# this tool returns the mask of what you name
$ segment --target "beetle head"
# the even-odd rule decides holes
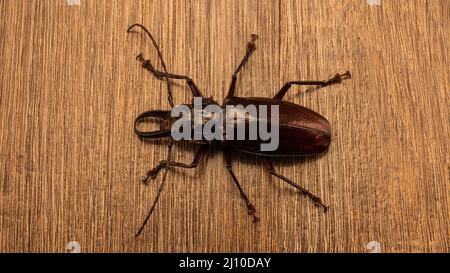
[[[170,137],[171,131],[171,126],[175,120],[171,116],[171,111],[165,110],[150,110],[142,113],[136,117],[134,124],[134,130],[137,135],[143,138],[159,138]],[[158,118],[162,119],[160,125],[160,129],[155,131],[142,131],[138,129],[138,125],[146,119],[149,118]]]

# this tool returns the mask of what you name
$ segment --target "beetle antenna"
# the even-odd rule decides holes
[[[169,168],[170,168],[170,164],[168,164],[163,167],[165,168],[162,181],[159,188],[156,196],[152,205],[152,206],[149,211],[148,214],[140,228],[136,234],[135,237],[137,237],[141,234],[149,219],[151,215],[154,210],[165,185],[166,180]],[[171,152],[173,144],[173,140],[171,139],[169,144],[168,147],[168,151],[167,162],[171,162]]]
[[[159,188],[151,208],[149,212],[142,225],[135,236],[138,237],[142,232],[155,208],[161,194],[164,188],[166,181],[170,164],[163,167],[165,168],[162,181]],[[160,49],[158,44],[148,29],[144,26],[140,24],[132,24],[127,30],[128,33],[130,33],[134,27],[138,27],[142,28],[144,32],[145,32],[152,42],[157,52],[158,56],[160,60],[165,73],[168,74],[166,66]],[[166,76],[168,91],[168,102],[173,109],[174,105],[172,94],[172,87],[170,79]],[[173,144],[172,138],[169,143],[168,148],[167,162],[171,162],[171,152]]]
[[[139,27],[143,29],[143,30],[148,36],[152,42],[158,54],[158,56],[160,60],[165,73],[167,74],[168,72],[159,47],[156,41],[153,36],[148,29],[144,26],[140,24],[132,24],[127,30],[128,33],[130,33],[134,27]],[[172,88],[170,79],[167,77],[165,77],[167,81],[168,91],[168,98],[169,104],[173,109],[174,105],[172,94]]]

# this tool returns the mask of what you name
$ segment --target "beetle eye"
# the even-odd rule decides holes
[[[163,130],[164,130],[168,129],[169,125],[169,121],[165,119],[163,120],[162,121],[160,125],[160,129]]]

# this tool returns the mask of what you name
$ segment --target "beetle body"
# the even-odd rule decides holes
[[[243,152],[263,156],[302,156],[318,154],[324,152],[329,146],[331,141],[330,124],[325,118],[316,112],[300,105],[285,101],[270,98],[254,97],[245,98],[239,97],[233,97],[225,101],[224,106],[229,105],[242,105],[245,107],[249,105],[266,105],[270,106],[275,105],[279,105],[279,116],[277,125],[279,129],[279,143],[278,148],[272,151],[261,151],[261,140],[225,140],[233,149]],[[247,116],[245,120],[246,124],[247,129],[250,118],[262,119],[259,115],[256,117]],[[258,123],[271,123],[270,114],[266,120],[258,120]]]
[[[223,140],[207,140],[203,138],[197,140],[187,140],[196,144],[212,144],[215,142],[221,142],[227,145],[230,149],[261,156],[305,156],[317,154],[324,152],[329,146],[331,141],[330,124],[322,115],[308,108],[286,101],[275,99],[259,97],[233,97],[225,100],[222,106],[223,113],[221,122],[224,135]],[[278,128],[278,144],[276,149],[268,151],[261,150],[261,144],[268,142],[258,138],[252,140],[248,139],[251,120],[257,124],[265,124],[268,128],[272,126],[275,121]],[[142,113],[136,120],[140,122],[140,118],[149,117],[162,118],[160,130],[151,132],[146,132],[140,136],[151,138],[171,137],[170,129],[177,118],[170,117],[170,111],[153,110]],[[232,139],[227,135],[226,124],[231,124],[236,116],[241,118],[235,122],[242,123],[245,133],[246,139],[240,140],[235,137]],[[252,113],[246,111],[246,107],[251,106],[259,106],[262,105],[269,107],[275,106],[279,106],[279,118],[272,120],[269,112],[267,116],[261,115],[259,111]],[[193,104],[185,105],[190,108],[190,116],[192,117],[196,114]],[[242,109],[233,108],[232,113],[226,106],[242,105]],[[202,123],[205,123],[215,117],[202,117]],[[194,123],[192,118],[191,135],[192,139],[194,135]],[[205,106],[213,104],[219,107],[216,101],[210,100]],[[196,113],[202,115],[204,113]]]
[[[233,74],[229,90],[221,106],[211,98],[205,97],[190,77],[168,73],[159,48],[149,31],[143,25],[135,24],[130,27],[128,31],[137,26],[144,30],[152,41],[158,53],[164,72],[155,69],[150,60],[146,59],[140,53],[136,58],[144,68],[160,79],[166,78],[168,86],[168,98],[170,105],[174,107],[171,88],[170,79],[185,80],[192,94],[194,103],[188,106],[192,117],[197,112],[208,112],[204,108],[211,105],[221,109],[224,114],[219,117],[212,115],[201,120],[202,125],[214,119],[224,130],[217,135],[222,136],[221,140],[214,139],[208,140],[202,136],[197,140],[188,140],[200,145],[191,164],[171,161],[170,152],[174,138],[171,133],[174,125],[178,120],[172,116],[170,111],[154,110],[144,112],[137,117],[134,124],[135,133],[143,138],[172,138],[169,145],[168,159],[162,161],[154,168],[147,172],[147,177],[143,180],[147,184],[150,179],[155,179],[161,169],[166,169],[165,175],[169,167],[188,168],[196,168],[212,144],[220,144],[225,161],[227,170],[245,202],[248,211],[255,221],[258,219],[255,208],[240,184],[233,170],[231,157],[233,150],[256,155],[262,159],[270,174],[296,188],[302,194],[310,198],[317,206],[321,207],[326,211],[327,207],[323,203],[320,198],[276,171],[273,166],[270,158],[276,156],[304,156],[322,153],[329,147],[331,140],[331,131],[329,122],[320,114],[308,108],[283,100],[285,95],[293,85],[312,85],[322,87],[340,83],[345,79],[352,78],[349,71],[342,74],[337,74],[328,80],[320,81],[288,81],[272,98],[256,97],[239,97],[235,95],[237,77],[242,68],[256,48],[254,43],[258,35],[251,34],[251,40],[247,45],[246,54]],[[228,124],[231,121],[242,124],[247,137],[256,130],[250,130],[249,124],[256,121],[258,128],[277,128],[278,144],[274,149],[262,149],[262,145],[266,143],[267,139],[250,137],[242,139],[229,137]],[[138,124],[144,119],[151,117],[163,119],[159,131],[149,131],[145,132],[138,129]],[[157,202],[166,180],[164,175],[160,188],[153,204],[143,224],[137,234],[139,235],[147,222]],[[265,111],[266,115],[260,115],[262,107],[278,109],[274,112]],[[195,108],[195,98],[202,98],[202,103],[200,109]],[[258,111],[246,111],[247,106],[257,107]],[[238,106],[243,108],[235,108],[228,112],[229,106]],[[197,135],[195,129],[191,129],[191,135]],[[195,124],[195,118],[186,124]],[[276,118],[271,119],[274,114]],[[238,131],[235,127],[234,132]]]

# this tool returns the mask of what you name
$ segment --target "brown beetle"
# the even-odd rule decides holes
[[[230,87],[222,105],[210,98],[205,97],[190,77],[186,76],[167,73],[165,64],[158,46],[151,34],[145,27],[139,24],[135,24],[128,28],[129,33],[133,27],[141,27],[149,36],[158,52],[159,57],[165,72],[157,71],[148,59],[144,58],[141,53],[136,59],[141,62],[142,66],[157,77],[167,79],[169,92],[168,97],[170,105],[174,107],[171,88],[169,79],[181,79],[186,81],[194,98],[203,98],[203,107],[210,105],[216,105],[224,108],[229,105],[257,105],[278,106],[279,112],[277,123],[279,130],[279,145],[275,150],[267,151],[262,151],[260,147],[263,142],[261,139],[253,140],[230,140],[226,137],[222,140],[206,140],[194,141],[200,144],[192,162],[188,164],[171,161],[170,155],[173,139],[171,139],[169,146],[169,160],[163,160],[154,168],[148,172],[144,182],[148,183],[149,179],[155,179],[160,170],[171,167],[188,168],[196,168],[212,144],[217,143],[221,146],[226,163],[226,167],[246,204],[249,214],[253,216],[254,222],[259,218],[255,215],[256,210],[239,183],[233,171],[231,161],[231,151],[238,151],[257,155],[262,158],[270,174],[279,178],[296,188],[303,194],[309,197],[317,205],[323,207],[325,212],[327,207],[322,203],[321,199],[282,175],[277,173],[273,167],[270,157],[277,156],[303,156],[321,153],[327,149],[331,141],[330,124],[324,117],[310,109],[283,100],[283,98],[292,85],[306,85],[327,86],[332,84],[341,83],[342,80],[351,78],[350,73],[338,74],[328,80],[322,81],[291,81],[286,83],[273,98],[253,97],[235,97],[235,87],[238,74],[255,49],[255,42],[258,36],[252,33],[251,39],[247,46],[246,54],[233,75]],[[135,133],[142,138],[171,138],[171,127],[177,118],[171,117],[171,111],[159,110],[150,110],[141,114],[135,119]],[[138,125],[145,119],[151,117],[162,119],[161,127],[159,131],[145,132],[138,130]],[[151,214],[158,200],[166,179],[166,172],[152,207],[136,236],[141,233]],[[259,118],[250,116],[246,113],[236,113],[246,116],[243,121],[248,124],[250,118]],[[225,115],[222,122],[226,123],[229,116]],[[193,104],[189,104],[188,108],[193,109]]]

